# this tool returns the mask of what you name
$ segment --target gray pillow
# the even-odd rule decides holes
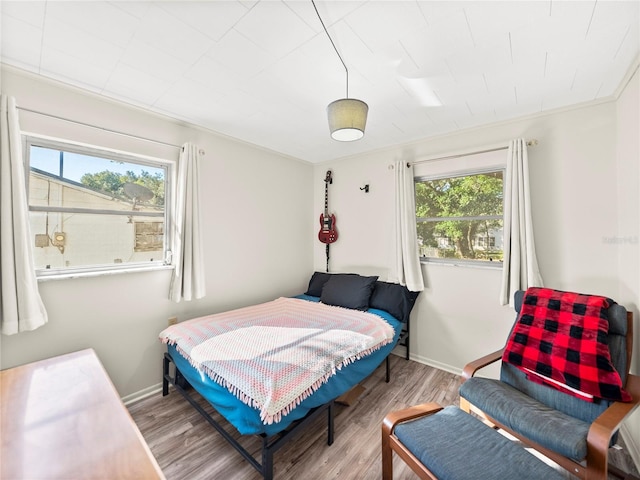
[[[369,308],[369,301],[378,276],[363,277],[353,273],[347,275],[332,275],[323,286],[320,298],[321,302],[330,305],[353,309],[366,310]]]
[[[330,273],[314,272],[309,282],[308,289],[305,293],[307,295],[319,297],[321,296],[322,290],[325,284],[329,279],[331,275]]]
[[[374,308],[384,310],[391,314],[397,319],[405,323],[409,322],[409,317],[419,293],[410,291],[404,286],[398,284],[385,282],[381,281],[377,281],[370,300],[370,308]]]

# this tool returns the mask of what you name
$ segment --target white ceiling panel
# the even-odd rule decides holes
[[[77,58],[68,54],[68,53],[51,48],[45,45],[40,62],[40,73],[66,83],[74,83],[74,85],[96,92],[101,93],[111,75],[112,69],[104,68],[85,62],[79,62]]]
[[[549,16],[549,1],[513,1],[511,2],[466,2],[464,10],[465,17],[469,25],[470,32],[476,46],[496,44],[500,40],[511,32],[515,32],[533,25],[539,24]],[[499,10],[499,21],[493,18]]]
[[[141,21],[135,38],[164,51],[168,54],[189,63],[197,61],[213,45],[214,41],[202,33],[178,19],[154,3],[147,11]],[[164,5],[163,1],[160,5]]]
[[[208,51],[207,55],[214,59],[231,71],[237,72],[242,78],[249,78],[259,73],[271,65],[276,59],[276,57],[260,46],[252,42],[235,30],[231,30]],[[238,56],[238,48],[243,54]]]
[[[86,63],[95,67],[99,67],[107,69],[112,69],[116,67],[118,62],[124,51],[123,47],[100,38],[84,30],[79,29],[74,26],[54,18],[47,17],[44,28],[43,39],[43,44],[46,48],[63,52],[74,58],[79,62]]]
[[[366,2],[363,0],[343,0],[339,1],[333,1],[329,6],[327,2],[320,1],[316,2],[316,6],[324,24],[327,28],[331,27],[350,13],[358,8]],[[309,8],[310,1],[290,0],[283,0],[286,6],[294,12],[316,32],[321,32],[323,29],[316,12],[314,8]]]
[[[116,8],[128,13],[136,18],[141,19],[146,15],[149,9],[153,7],[153,3],[149,1],[128,1],[117,0],[113,1],[105,2]]]
[[[514,61],[511,51],[508,39],[508,35],[503,35],[494,43],[476,47],[453,54],[446,59],[446,64],[455,78],[466,75],[473,74],[479,74],[493,72],[504,72],[513,67]],[[528,63],[529,58],[524,59]]]
[[[374,52],[382,50],[397,42],[406,33],[423,28],[426,24],[421,11],[416,2],[401,1],[397,2],[381,1],[369,1],[347,15],[345,19],[347,23],[361,40]]]
[[[249,11],[249,8],[237,1],[226,0],[214,2],[194,1],[170,2],[159,2],[158,6],[175,18],[179,19],[212,39],[218,41]]]
[[[3,8],[1,23],[1,49],[3,59],[24,68],[31,70],[39,70],[40,65],[42,40],[42,29],[24,21],[21,17],[14,17],[5,13]]]
[[[163,112],[185,120],[192,118],[198,118],[202,121],[209,116],[215,115],[219,112],[215,107],[222,99],[224,95],[201,84],[187,79],[182,79],[169,87],[154,104],[154,107]]]
[[[45,16],[45,7],[46,3],[43,1],[30,1],[28,2],[2,2],[0,8],[2,17],[8,16],[20,20],[37,28],[41,28],[43,24]]]
[[[203,55],[183,74],[184,78],[192,80],[201,84],[211,89],[227,94],[236,88],[238,84],[242,79],[240,75],[233,71],[228,69],[218,62],[213,58],[209,56]]]
[[[46,12],[47,20],[54,19],[93,36],[102,39],[124,48],[128,44],[138,27],[139,19],[109,3],[103,2],[84,2],[62,1],[48,1],[46,5]]]
[[[1,62],[186,121],[308,162],[320,162],[553,109],[611,97],[640,62],[640,4],[637,0],[515,1],[316,0],[316,6],[349,72],[349,96],[364,100],[370,107],[365,138],[347,144],[330,140],[326,117],[326,104],[346,95],[346,73],[319,20],[311,0],[94,1],[78,2],[1,0]]]
[[[475,48],[474,40],[469,29],[464,10],[456,10],[440,21],[418,29],[405,31],[401,38],[404,46],[418,65],[424,66],[434,59],[445,59],[452,55]]]
[[[121,63],[130,67],[141,71],[156,78],[169,82],[174,82],[182,77],[183,74],[190,68],[189,64],[173,56],[169,55],[164,51],[146,43],[141,41],[136,38],[132,40],[120,59]]]
[[[282,2],[260,2],[251,9],[234,27],[237,31],[256,44],[273,54],[276,58],[280,58],[291,52],[314,36],[316,32]],[[308,7],[312,8],[310,2]]]
[[[112,94],[117,97],[126,99],[139,106],[148,107],[153,105],[156,100],[162,96],[162,94],[168,90],[171,84],[154,76],[120,63],[116,67],[112,72],[110,77],[104,89],[104,94]]]

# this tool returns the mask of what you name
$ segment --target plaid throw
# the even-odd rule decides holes
[[[603,297],[539,288],[529,288],[526,292],[520,314],[503,354],[502,360],[515,366],[525,372],[530,380],[541,383],[592,403],[595,398],[619,401],[631,401],[631,395],[623,389],[620,377],[611,362],[607,341],[608,325],[606,310],[613,301]]]
[[[369,313],[291,298],[280,298],[274,301],[195,319],[169,327],[159,334],[161,342],[172,344],[196,368],[227,389],[246,404],[259,409],[264,424],[276,423],[320,387],[341,368],[391,342],[394,336],[394,329],[379,316]]]

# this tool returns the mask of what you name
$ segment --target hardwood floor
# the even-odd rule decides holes
[[[384,366],[379,367],[363,384],[366,390],[351,406],[336,405],[335,426],[335,440],[332,446],[327,446],[326,415],[320,418],[305,431],[274,454],[274,476],[276,480],[381,479],[380,440],[381,421],[387,412],[420,403],[434,401],[444,405],[458,404],[459,376],[393,355],[391,355],[391,381],[387,384],[384,380]],[[206,479],[235,480],[257,480],[262,478],[193,408],[180,394],[172,390],[168,396],[157,395],[129,405],[129,410],[168,480],[193,480]],[[403,462],[394,458],[394,480],[413,480],[417,478]],[[628,471],[634,467],[623,451],[611,450],[614,463]],[[253,454],[259,452],[261,444],[257,437],[242,438],[243,445]],[[200,400],[200,404],[216,418],[220,418],[205,400]],[[241,438],[230,425],[227,430],[236,438]]]

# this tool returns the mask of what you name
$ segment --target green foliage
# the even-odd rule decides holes
[[[125,174],[113,172],[105,169],[104,171],[92,174],[84,174],[81,178],[81,183],[94,190],[100,191],[118,197],[126,197],[123,186],[127,183],[134,183],[145,187],[154,193],[154,197],[150,200],[144,202],[144,204],[159,206],[163,206],[165,200],[164,183],[164,179],[161,173],[152,174],[146,171],[142,171],[140,175],[128,170]]]
[[[473,239],[478,235],[488,235],[490,230],[502,228],[502,221],[493,219],[479,219],[477,217],[502,215],[503,205],[503,187],[502,172],[489,173],[446,178],[426,181],[416,183],[416,213],[418,218],[428,218],[432,221],[418,222],[418,235],[426,247],[439,248],[440,256],[454,256],[460,258],[476,258],[487,255],[486,250],[479,252],[474,249]],[[450,251],[438,244],[438,239],[448,238],[452,245]],[[476,217],[473,221],[464,217]],[[454,217],[463,217],[456,221]],[[436,219],[443,218],[442,222]]]

